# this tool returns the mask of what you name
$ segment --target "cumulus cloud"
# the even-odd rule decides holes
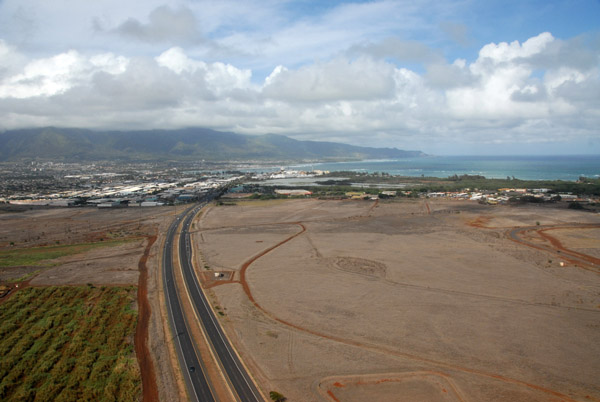
[[[444,89],[474,85],[478,79],[469,69],[465,68],[467,62],[463,59],[457,59],[452,64],[442,63],[435,63],[427,66],[426,71],[425,78],[432,87]]]
[[[62,93],[89,77],[96,72],[101,71],[111,74],[119,74],[125,71],[127,60],[123,57],[118,57],[108,53],[96,55],[90,58],[86,58],[72,50],[49,58],[34,60],[26,64],[20,73],[4,78],[0,86],[0,97],[15,98],[27,98],[43,96],[50,96]]]
[[[516,89],[511,95],[510,100],[518,102],[538,102],[543,101],[547,99],[548,94],[544,85],[538,82],[532,82],[530,85],[526,85],[521,88]]]
[[[303,67],[297,70],[288,70],[280,66],[275,69],[271,75],[267,77],[263,92],[266,97],[280,100],[310,102],[336,101],[345,100],[369,100],[385,98],[392,96],[395,90],[395,83],[393,77],[394,68],[391,64],[372,60],[367,58],[362,58],[352,61],[338,58],[325,63],[319,63]]]
[[[486,45],[480,50],[478,61],[480,65],[489,61],[494,64],[498,64],[504,62],[508,62],[517,59],[525,59],[541,53],[548,47],[550,43],[554,42],[554,38],[549,32],[545,32],[529,39],[522,44],[518,41],[514,41],[510,43],[502,42],[498,44],[492,43]]]
[[[237,89],[247,89],[252,87],[251,80],[252,72],[247,69],[239,69],[229,64],[218,62],[208,64],[202,61],[192,59],[188,57],[182,49],[178,47],[174,47],[164,52],[155,59],[158,65],[165,67],[179,75],[192,75],[196,79],[204,80],[209,88],[217,95],[223,95]]]
[[[475,85],[469,85],[451,89],[446,94],[449,111],[457,117],[500,119],[549,118],[553,114],[562,115],[574,112],[574,106],[566,98],[557,96],[554,89],[568,81],[581,82],[587,73],[564,66],[569,63],[563,61],[563,65],[555,64],[552,69],[545,70],[542,81],[535,77],[535,60],[552,48],[552,44],[555,40],[550,33],[543,33],[535,37],[529,39],[522,44],[517,41],[510,43],[488,44],[481,49],[478,59],[468,66],[470,74],[478,78]]]
[[[535,69],[543,70],[556,68],[556,66],[567,67],[577,70],[585,71],[594,68],[598,66],[600,51],[600,41],[588,41],[589,38],[581,37],[572,38],[568,40],[555,39],[550,33],[544,34],[549,40],[544,46],[542,51],[536,52],[521,59],[519,62],[526,63]]]
[[[562,41],[545,32],[523,42],[491,43],[482,47],[476,59],[470,62],[460,58],[450,63],[433,57],[423,72],[414,71],[382,56],[385,52],[362,52],[351,57],[347,52],[329,60],[306,64],[299,67],[278,65],[262,82],[253,82],[251,70],[226,63],[202,60],[180,47],[172,47],[151,57],[127,57],[110,53],[85,54],[73,50],[46,57],[27,60],[8,44],[0,41],[0,112],[3,128],[50,124],[110,128],[162,128],[201,126],[256,134],[272,132],[313,139],[326,138],[366,145],[398,146],[398,141],[420,144],[452,142],[459,138],[466,142],[493,143],[560,141],[566,138],[595,138],[600,121],[600,66],[593,47],[581,41]],[[561,59],[567,53],[577,55],[577,61]]]

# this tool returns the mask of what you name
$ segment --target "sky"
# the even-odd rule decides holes
[[[93,0],[0,0],[0,130],[49,126],[128,130],[203,127],[246,134],[282,134],[300,140],[332,141],[364,146],[393,147],[440,155],[507,154],[600,154],[600,0],[407,0],[356,1],[192,0]]]

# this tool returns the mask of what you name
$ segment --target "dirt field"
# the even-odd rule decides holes
[[[537,206],[497,207],[457,201],[360,201],[278,200],[274,201],[239,201],[237,206],[210,207],[192,229],[197,247],[197,266],[215,306],[219,304],[227,330],[264,392],[276,390],[292,401],[416,401],[505,401],[600,400],[600,269],[595,262],[600,256],[600,217],[590,213]],[[170,335],[165,325],[159,266],[164,233],[175,211],[167,208],[101,210],[87,209],[40,209],[0,213],[0,251],[32,247],[115,242],[52,260],[50,264],[0,267],[0,280],[8,281],[32,274],[31,285],[137,285],[142,264],[147,267],[148,341],[161,400],[171,400],[179,394],[166,345]],[[514,227],[524,227],[516,242],[509,234]],[[214,280],[214,270],[225,271],[225,277]]]
[[[600,400],[600,268],[590,259],[574,265],[561,258],[567,250],[597,258],[600,248],[600,216],[591,213],[536,206],[488,206],[462,201],[398,201],[390,202],[297,200],[286,202],[239,201],[237,206],[211,207],[196,225],[194,235],[199,252],[198,268],[205,272],[212,270],[235,271],[232,280],[206,283],[215,302],[226,312],[226,328],[264,391],[276,390],[292,401],[355,401],[374,400],[397,401],[519,401]],[[534,228],[518,236],[529,236],[538,249],[509,238],[509,230],[520,226]],[[560,242],[564,251],[553,248],[556,241]]]

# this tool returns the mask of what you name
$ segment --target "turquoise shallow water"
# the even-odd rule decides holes
[[[481,175],[487,178],[505,178],[509,176],[526,180],[576,180],[581,176],[596,178],[600,177],[600,155],[587,155],[583,156],[443,156],[374,161],[323,163],[296,165],[289,166],[290,169],[296,169],[309,170],[316,169],[332,171],[385,172],[393,175],[437,177],[443,178],[457,174]]]

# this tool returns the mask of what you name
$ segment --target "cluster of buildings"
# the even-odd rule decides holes
[[[573,201],[591,203],[596,203],[600,202],[599,197],[582,196],[570,193],[555,193],[548,189],[512,189],[504,188],[496,191],[490,190],[477,190],[463,189],[462,191],[428,192],[402,191],[390,190],[381,191],[377,194],[369,193],[361,191],[349,191],[344,194],[344,198],[359,200],[374,200],[382,198],[405,197],[417,196],[423,198],[438,198],[458,200],[467,200],[494,205],[506,203],[517,200],[523,200],[534,202]],[[304,190],[275,190],[277,194],[298,195],[307,195],[311,193]]]
[[[156,206],[190,202],[202,198],[206,193],[228,189],[227,198],[241,198],[259,195],[266,196],[324,196],[317,189],[321,179],[311,181],[307,178],[328,175],[329,171],[315,170],[308,171],[281,169],[269,172],[249,174],[238,171],[199,170],[199,166],[186,166],[169,163],[161,166],[148,163],[128,164],[70,163],[32,162],[28,164],[0,164],[0,169],[3,179],[0,183],[0,203],[48,206],[73,206],[86,205],[101,208],[112,208],[128,206]],[[490,204],[500,204],[519,199],[531,202],[564,201],[574,201],[598,203],[597,197],[582,197],[576,194],[555,192],[547,188],[503,188],[496,190],[482,190],[465,188],[460,191],[448,191],[428,192],[421,190],[383,190],[387,184],[380,184],[381,190],[360,190],[324,195],[338,198],[363,199],[373,199],[403,196],[470,200]],[[297,186],[313,186],[312,191]],[[409,185],[402,183],[401,188]]]
[[[590,202],[598,202],[597,197],[584,197],[570,193],[554,193],[551,189],[543,188],[530,189],[520,188],[501,188],[496,191],[492,190],[478,190],[472,191],[468,188],[458,192],[429,192],[424,195],[430,198],[466,199],[468,200],[491,204],[497,204],[506,203],[512,200],[526,199],[538,202],[567,201]]]
[[[40,172],[36,165],[27,177],[20,172],[12,173],[23,183],[22,187],[9,188],[0,195],[0,203],[45,206],[94,206],[100,208],[110,208],[132,206],[151,206],[170,205],[197,200],[208,192],[222,189],[243,178],[243,175],[220,172],[216,173],[182,172],[172,168],[164,170],[142,169],[117,172],[113,171],[107,172],[94,169],[85,173],[77,172],[82,167],[56,170],[49,174]]]

